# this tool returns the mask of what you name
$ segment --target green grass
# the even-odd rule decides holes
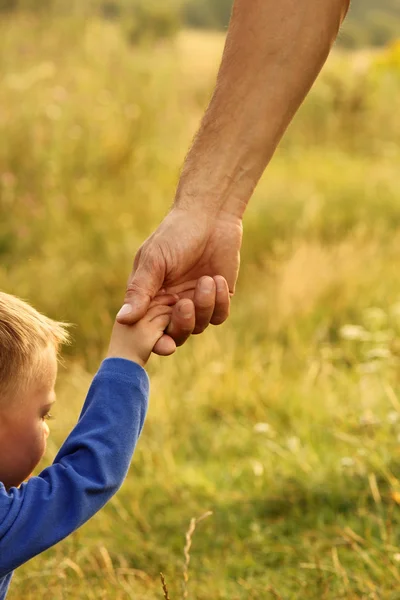
[[[212,510],[212,515],[198,524],[192,540],[188,595],[192,600],[297,599],[398,599],[400,574],[400,394],[399,165],[400,119],[392,100],[400,93],[400,75],[392,50],[379,57],[335,55],[294,123],[259,187],[246,215],[242,270],[229,322],[192,340],[171,359],[153,358],[149,368],[152,381],[151,410],[125,485],[107,507],[76,534],[16,571],[9,600],[80,598],[154,600],[164,597],[158,573],[164,572],[171,600],[183,599],[184,545],[191,519]],[[90,380],[106,348],[114,314],[119,307],[135,251],[171,205],[181,162],[211,90],[223,39],[185,33],[174,46],[159,45],[151,49],[127,48],[119,31],[101,22],[38,22],[17,18],[0,24],[0,287],[28,299],[50,316],[76,323],[59,382],[56,420],[46,458],[47,465],[76,420]]]

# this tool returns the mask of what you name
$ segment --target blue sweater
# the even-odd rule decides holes
[[[149,384],[146,372],[138,365],[128,360],[113,358],[104,361],[93,381],[77,424],[61,448],[52,465],[19,487],[7,491],[0,482],[0,600],[5,599],[13,570],[66,537],[73,532],[100,510],[119,488],[126,476],[135,446],[142,429],[147,409]]]

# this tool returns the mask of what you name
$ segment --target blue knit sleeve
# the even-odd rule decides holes
[[[122,359],[111,358],[104,361],[93,381],[77,424],[61,448],[53,464],[18,488],[7,490],[0,483],[0,579],[4,577],[17,567],[69,535],[100,510],[121,485],[127,473],[135,446],[142,429],[147,409],[149,384],[147,374],[138,364]]]

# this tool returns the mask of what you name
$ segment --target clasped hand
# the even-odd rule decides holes
[[[234,294],[239,268],[242,233],[242,223],[240,219],[224,213],[211,217],[207,214],[186,209],[173,208],[158,228],[139,249],[134,262],[133,270],[129,279],[124,304],[117,317],[119,322],[125,324],[133,324],[145,315],[151,302],[158,294],[176,295],[176,303],[172,310],[171,319],[165,333],[157,343],[153,352],[164,356],[172,354],[192,334],[202,333],[210,324],[219,325],[228,318],[230,309],[230,298]]]

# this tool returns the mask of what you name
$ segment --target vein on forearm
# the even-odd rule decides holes
[[[288,125],[315,80],[327,57],[349,5],[349,0],[242,0],[235,0],[234,7],[223,56],[213,96],[185,162],[178,188],[176,202],[182,205],[200,201],[206,210],[218,212],[222,207],[241,216],[258,181]]]

